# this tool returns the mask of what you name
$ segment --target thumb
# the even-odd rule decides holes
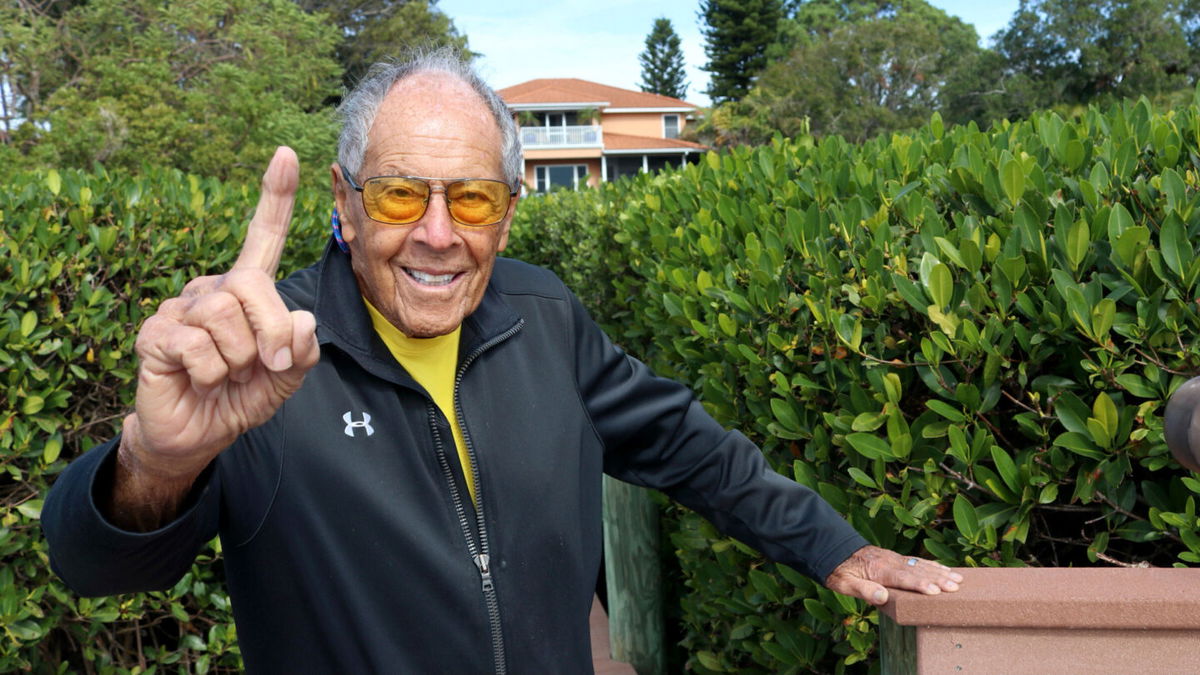
[[[833,590],[849,596],[861,599],[872,605],[880,606],[886,603],[889,597],[889,590],[882,585],[866,579],[855,577],[847,578]]]

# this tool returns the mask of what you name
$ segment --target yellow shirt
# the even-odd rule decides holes
[[[418,384],[425,388],[448,421],[450,425],[459,460],[472,501],[476,500],[473,469],[456,413],[454,402],[454,382],[461,327],[446,335],[430,338],[410,338],[392,324],[364,297],[364,302],[369,312],[374,328],[392,354]]]

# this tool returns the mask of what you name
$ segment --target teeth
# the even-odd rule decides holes
[[[454,279],[455,274],[432,275],[413,269],[406,269],[406,272],[420,283],[428,285],[445,285],[450,283]]]

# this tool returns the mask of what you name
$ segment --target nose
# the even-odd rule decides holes
[[[449,205],[446,198],[444,186],[432,185],[428,203],[425,212],[418,222],[418,226],[412,233],[416,240],[435,249],[445,249],[454,245],[459,238],[449,213]]]

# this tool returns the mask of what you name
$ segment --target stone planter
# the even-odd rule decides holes
[[[880,614],[881,667],[883,675],[949,674],[954,675],[1200,675],[1200,569],[1158,568],[958,568],[965,579],[960,592],[930,596],[895,590]]]

